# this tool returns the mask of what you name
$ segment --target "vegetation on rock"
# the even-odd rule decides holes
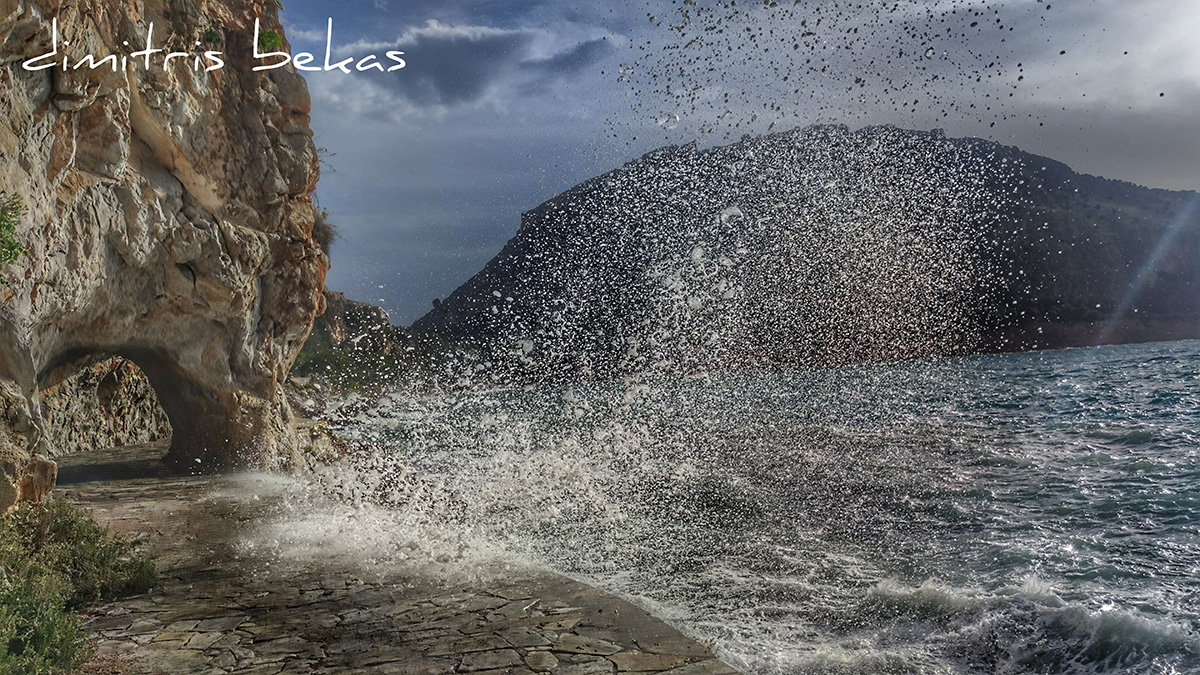
[[[200,37],[202,42],[214,48],[219,48],[223,42],[223,37],[220,31],[215,26],[210,26],[201,32]]]
[[[28,252],[22,244],[16,240],[16,229],[25,211],[23,203],[18,196],[0,192],[0,268],[18,261],[21,256],[27,256]],[[8,285],[8,281],[0,276],[0,284]]]
[[[267,30],[260,33],[258,43],[261,50],[265,52],[272,51],[280,48],[282,44],[282,39],[279,33],[273,30]]]
[[[329,220],[328,210],[324,209],[318,209],[315,215],[312,233],[312,237],[315,243],[317,243],[325,254],[329,256],[332,242],[339,238],[337,226]]]
[[[151,559],[140,553],[134,543],[112,535],[98,525],[91,515],[65,499],[54,499],[44,504],[24,503],[0,524],[0,673],[70,673],[88,659],[91,652],[81,620],[74,612],[122,597],[146,592],[157,583],[157,574]]]
[[[392,325],[386,312],[378,307],[345,299],[344,294],[326,291],[327,311],[314,322],[314,328],[293,366],[292,374],[301,377],[317,377],[338,388],[364,392],[386,386],[432,384],[438,377],[455,352],[444,339]]]

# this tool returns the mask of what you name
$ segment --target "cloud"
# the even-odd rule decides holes
[[[568,187],[660,145],[699,140],[703,146],[820,121],[945,129],[950,136],[984,136],[1066,162],[1077,170],[1162,187],[1200,189],[1200,137],[1195,134],[1195,111],[1200,104],[1200,53],[1192,44],[1200,25],[1200,10],[1178,0],[1079,0],[900,0],[884,3],[812,0],[773,3],[651,0],[648,6],[612,2],[556,3],[539,0],[388,0],[386,13],[369,9],[373,0],[342,3],[289,0],[289,39],[323,51],[325,18],[335,17],[334,47],[342,57],[404,50],[409,67],[391,74],[309,73],[318,143],[336,152],[337,170],[321,177],[321,198],[343,225],[344,240],[335,249],[330,285],[368,299],[384,298],[396,321],[410,321],[476,271],[517,227],[521,212]],[[683,118],[673,129],[655,122],[668,112]]]
[[[566,51],[555,54],[545,58],[525,61],[520,65],[528,72],[551,76],[563,76],[577,73],[599,61],[609,50],[609,41],[604,37],[585,41]]]
[[[418,107],[450,107],[478,102],[491,94],[524,93],[544,86],[557,78],[577,73],[602,58],[609,49],[606,36],[566,43],[552,32],[532,29],[509,29],[472,25],[453,25],[431,20],[421,27],[407,30],[392,42],[360,42],[345,46],[340,51],[349,54],[394,50],[404,52],[408,66],[404,70],[381,83],[393,94]]]
[[[392,45],[371,45],[405,52],[408,65],[403,72],[387,80],[387,88],[413,103],[424,106],[436,105],[449,106],[478,101],[498,82],[504,79],[527,54],[533,39],[531,32],[472,26],[452,26],[430,21],[424,27],[407,31]]]

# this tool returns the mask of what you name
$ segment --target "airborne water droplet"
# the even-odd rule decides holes
[[[658,117],[656,121],[659,126],[667,130],[675,129],[678,125],[680,121],[679,115],[671,113],[667,113]]]
[[[937,51],[931,47],[926,50],[925,55],[926,59],[932,59],[935,55]]]

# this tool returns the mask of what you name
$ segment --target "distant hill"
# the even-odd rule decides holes
[[[437,336],[422,335],[392,324],[386,311],[379,307],[347,299],[343,293],[325,290],[326,311],[314,321],[312,330],[293,366],[291,374],[302,381],[313,376],[329,381],[342,389],[359,390],[403,382],[414,384],[431,380],[433,371],[453,357],[453,349]]]
[[[477,353],[482,368],[510,369],[538,379],[645,372],[814,365],[1115,342],[1200,337],[1200,222],[1196,193],[1157,190],[1076,173],[1060,162],[980,139],[948,139],[941,133],[874,127],[815,126],[705,150],[690,145],[663,148],[568,190],[523,215],[520,229],[493,261],[412,326],[416,331],[438,334]]]

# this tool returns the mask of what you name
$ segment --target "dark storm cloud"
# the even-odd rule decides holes
[[[607,38],[588,39],[560,51],[539,54],[536,48],[539,38],[545,41],[554,37],[543,32],[478,26],[450,25],[430,20],[423,28],[410,30],[393,43],[360,44],[347,50],[368,46],[376,51],[391,50],[405,52],[407,65],[400,76],[379,80],[387,90],[416,106],[451,106],[479,101],[492,91],[502,94],[506,91],[527,94],[550,85],[558,78],[575,74],[596,63],[610,50]],[[373,81],[380,79],[367,74],[359,76]]]
[[[571,49],[545,58],[526,61],[521,64],[521,68],[527,79],[518,85],[517,92],[523,97],[537,96],[554,92],[553,88],[561,84],[564,78],[571,77],[586,76],[585,71],[594,67],[612,52],[610,44],[606,39],[601,38],[584,42]]]
[[[458,27],[430,22],[423,28],[411,31],[388,49],[406,52],[409,57],[402,77],[387,78],[382,81],[387,88],[416,105],[453,105],[476,101],[486,94],[492,85],[510,74],[525,58],[533,39],[532,33],[477,27]]]

